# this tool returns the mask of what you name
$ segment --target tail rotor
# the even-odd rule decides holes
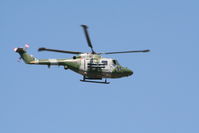
[[[21,47],[15,48],[14,47],[13,51],[19,53],[27,50],[30,46],[29,44],[25,44],[24,47],[25,48],[19,48]],[[17,62],[21,62],[22,58],[23,57],[19,57],[17,60]]]
[[[31,46],[29,44],[25,44],[24,47],[25,51],[26,50]]]

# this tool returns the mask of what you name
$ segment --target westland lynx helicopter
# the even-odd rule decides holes
[[[109,84],[111,82],[107,82],[107,78],[118,78],[131,76],[134,73],[129,68],[123,67],[119,64],[117,60],[110,58],[104,58],[100,55],[109,54],[115,54],[130,53],[145,52],[149,52],[149,50],[126,51],[114,52],[96,53],[93,48],[88,32],[88,27],[85,25],[81,25],[83,28],[88,45],[91,49],[91,53],[86,53],[75,51],[69,51],[53,49],[44,48],[44,47],[38,49],[38,51],[46,51],[64,53],[70,54],[74,54],[73,58],[69,59],[38,59],[30,55],[26,52],[29,45],[25,45],[25,48],[15,48],[14,51],[18,53],[19,53],[21,59],[27,64],[47,65],[49,67],[52,65],[64,66],[64,69],[69,69],[73,71],[82,75],[83,77],[82,82],[99,83]],[[106,79],[103,81],[101,80]]]

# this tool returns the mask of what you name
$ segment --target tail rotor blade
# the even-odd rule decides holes
[[[17,61],[17,62],[21,62],[22,58],[23,57],[19,57]]]
[[[24,48],[27,49],[31,46],[29,44],[25,44]]]

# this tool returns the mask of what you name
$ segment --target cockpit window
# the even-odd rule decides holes
[[[108,62],[104,60],[103,59],[102,64],[107,65],[108,63]]]
[[[114,65],[119,65],[118,61],[116,60],[112,60]]]

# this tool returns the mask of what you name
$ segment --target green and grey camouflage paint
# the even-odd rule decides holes
[[[87,53],[82,54],[75,56],[71,59],[38,59],[28,54],[25,49],[21,48],[17,48],[16,47],[15,52],[19,53],[19,54],[23,60],[26,64],[45,65],[49,66],[53,65],[64,66],[65,69],[69,69],[86,77],[89,78],[95,79],[96,78],[117,78],[126,77],[132,75],[133,73],[130,69],[122,67],[122,66],[117,63],[117,61],[110,58],[104,58],[97,54]]]

